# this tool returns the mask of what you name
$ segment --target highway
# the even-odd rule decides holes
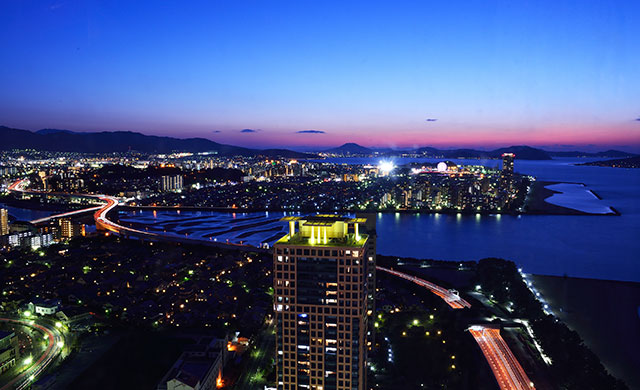
[[[53,193],[29,190],[24,188],[27,183],[27,179],[21,179],[12,184],[8,189],[13,192],[27,193],[41,195],[62,195],[93,198],[105,203],[101,206],[97,206],[56,215],[32,221],[30,223],[43,223],[57,218],[79,214],[93,211],[97,230],[105,230],[126,237],[135,237],[149,240],[175,242],[231,248],[247,251],[266,251],[266,249],[241,244],[217,242],[210,237],[209,241],[196,238],[181,237],[161,234],[140,230],[124,226],[109,220],[108,214],[119,205],[119,200],[115,197],[106,195],[94,194]]]
[[[480,347],[493,372],[496,379],[501,390],[520,390],[535,389],[534,383],[530,381],[523,369],[502,337],[499,329],[480,325],[473,325],[468,329]]]
[[[45,334],[48,344],[44,352],[29,368],[25,370],[3,386],[0,390],[11,390],[9,389],[22,390],[28,388],[31,384],[56,358],[60,353],[64,345],[64,337],[56,327],[45,324],[41,325],[34,322],[35,321],[0,317],[0,322],[7,322],[37,329]],[[17,364],[23,364],[21,359]]]
[[[62,218],[69,217],[82,214],[87,213],[101,209],[104,206],[97,206],[93,207],[57,214],[42,218],[30,221],[30,223],[35,225],[48,222],[57,219]],[[21,179],[12,184],[8,189],[10,191],[28,193],[36,194],[41,195],[41,194],[52,195],[61,195],[74,196],[72,195],[87,197],[96,197],[96,196],[80,194],[52,193],[45,193],[34,191],[28,191],[24,189],[26,183],[26,179]]]
[[[52,193],[37,191],[29,191],[24,188],[27,183],[26,179],[21,179],[12,184],[8,189],[15,192],[43,195],[60,195],[84,197],[97,199],[105,203],[103,205],[54,215],[44,218],[32,221],[30,222],[35,224],[40,223],[47,222],[54,219],[93,211],[97,228],[106,230],[120,234],[154,238],[160,236],[157,234],[134,229],[123,226],[111,221],[107,217],[108,213],[118,206],[119,200],[115,197],[104,195],[64,193]]]
[[[102,208],[102,206],[97,206],[89,208],[86,209],[76,210],[59,214],[52,215],[47,217],[30,221],[32,224],[36,225],[48,222],[52,220],[61,218],[70,217],[98,210]]]
[[[428,289],[433,293],[437,295],[447,302],[453,309],[471,308],[471,304],[461,298],[455,290],[448,290],[433,283],[417,277],[397,271],[380,266],[376,266],[376,269],[410,281]]]

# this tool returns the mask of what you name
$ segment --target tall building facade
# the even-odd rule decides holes
[[[63,218],[59,220],[60,232],[60,237],[64,239],[68,239],[79,236],[85,236],[85,228],[83,224],[74,224],[72,220],[68,218]]]
[[[305,217],[286,217],[282,219],[289,222],[289,233],[274,244],[274,307],[277,324],[276,337],[276,364],[278,389],[287,390],[299,389],[322,390],[364,390],[366,386],[367,341],[369,296],[369,259],[371,242],[369,235],[360,233],[360,226],[368,221],[363,218],[351,218],[334,215],[316,215]]]
[[[364,233],[368,234],[369,242],[366,255],[367,263],[367,318],[368,322],[367,337],[367,344],[368,350],[371,350],[375,342],[375,331],[374,326],[375,320],[374,318],[376,310],[375,306],[376,298],[376,263],[377,243],[376,220],[376,213],[356,213],[356,217],[360,219],[366,219]]]
[[[515,154],[511,153],[502,153],[502,168],[500,178],[500,183],[501,189],[505,190],[509,190],[511,186],[513,178],[514,170],[514,164]]]
[[[8,219],[9,221],[8,214],[8,210],[6,209],[0,209],[0,235],[4,235],[9,234],[9,228]]]
[[[174,175],[168,176],[162,176],[160,186],[162,191],[166,192],[171,191],[177,191],[183,189],[183,177],[180,175]]]

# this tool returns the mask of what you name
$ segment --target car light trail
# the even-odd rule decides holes
[[[403,278],[426,288],[446,301],[451,307],[455,309],[470,308],[471,306],[468,302],[461,298],[456,290],[448,290],[435,284],[420,278],[400,272],[380,266],[376,266],[377,270],[386,272],[395,276]]]
[[[478,325],[474,325],[468,329],[480,347],[493,372],[496,379],[501,390],[527,390],[535,389],[534,383],[530,381],[525,372],[500,334],[500,329]]]
[[[7,322],[29,327],[35,328],[44,333],[48,344],[44,353],[40,356],[38,360],[27,369],[0,388],[0,390],[7,390],[11,389],[20,390],[28,388],[37,377],[55,360],[62,350],[64,343],[62,334],[54,327],[50,327],[47,325],[41,325],[33,323],[29,321],[7,318],[0,318],[0,322]]]
[[[213,242],[185,237],[177,237],[140,230],[127,227],[114,222],[108,219],[107,214],[118,206],[119,202],[118,198],[112,196],[104,195],[65,193],[58,193],[34,191],[25,190],[24,188],[27,183],[27,179],[20,179],[8,187],[9,191],[41,195],[60,195],[84,197],[98,199],[105,203],[101,206],[98,206],[57,215],[53,215],[39,220],[31,221],[32,223],[43,222],[70,215],[94,211],[94,218],[97,228],[101,229],[127,237],[128,236],[151,239],[159,241],[166,241],[188,243],[194,243],[208,245],[232,247],[242,250],[252,250],[261,249],[251,246],[242,244],[230,243]]]
[[[97,207],[85,208],[87,209],[76,210],[64,213],[52,215],[47,217],[30,221],[33,224],[37,224],[44,223],[54,219],[63,218],[71,216],[77,215],[94,211],[101,209],[104,206],[95,206]]]

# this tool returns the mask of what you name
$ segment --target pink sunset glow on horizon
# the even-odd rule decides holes
[[[351,142],[368,147],[395,148],[408,148],[428,146],[443,148],[465,147],[474,148],[494,148],[515,145],[525,145],[561,149],[580,147],[596,150],[614,147],[629,150],[640,150],[640,122],[613,126],[582,126],[562,125],[533,129],[494,130],[490,129],[472,129],[453,126],[449,129],[443,125],[439,128],[432,128],[419,131],[388,131],[381,129],[358,129],[353,131],[343,130],[316,130],[312,133],[300,133],[293,131],[261,129],[252,133],[243,133],[236,130],[221,131],[206,137],[217,142],[261,148],[272,147],[332,147]],[[202,136],[202,133],[185,132],[181,137]]]

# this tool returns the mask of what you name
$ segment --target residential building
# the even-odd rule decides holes
[[[274,244],[274,305],[277,324],[276,339],[276,377],[278,389],[343,390],[366,390],[367,331],[368,327],[367,308],[369,304],[369,257],[371,242],[369,235],[360,233],[359,227],[368,221],[364,218],[350,218],[337,215],[316,215],[305,217],[286,217],[282,219],[289,222],[289,233]]]
[[[47,315],[54,315],[58,309],[60,305],[60,301],[56,300],[44,299],[37,298],[32,301],[28,304],[28,310],[34,313],[42,316]]]
[[[178,191],[182,190],[183,186],[183,177],[180,175],[168,175],[161,177],[161,190],[164,192],[174,191]]]
[[[18,340],[14,332],[0,331],[0,374],[1,374],[15,366],[19,358],[19,353]]]
[[[5,235],[9,234],[9,222],[8,224],[9,219],[8,210],[1,207],[0,212],[0,235]]]
[[[376,311],[375,307],[376,297],[376,263],[377,243],[376,220],[376,213],[356,213],[356,217],[366,219],[364,226],[364,231],[369,237],[369,243],[366,256],[367,262],[367,310],[367,322],[369,327],[367,330],[367,346],[370,351],[375,342],[374,316]]]
[[[515,154],[511,153],[502,153],[502,166],[500,178],[500,187],[504,190],[509,190],[513,180],[514,170],[514,164]]]
[[[196,344],[188,347],[158,384],[157,390],[211,390],[222,387],[222,374],[224,365],[226,361],[227,346],[228,340],[206,337],[199,339]]]
[[[66,239],[70,239],[74,237],[81,236],[85,235],[85,228],[83,224],[74,224],[72,220],[68,218],[63,218],[59,220],[60,234],[61,238]]]

